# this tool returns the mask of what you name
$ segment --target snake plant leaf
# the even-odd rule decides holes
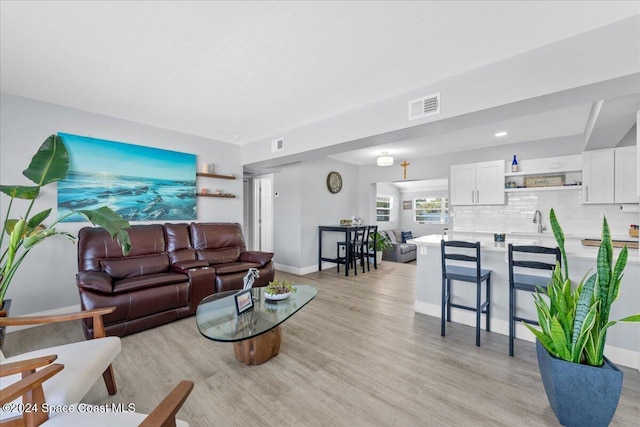
[[[640,314],[636,314],[618,320],[618,322],[640,322]]]
[[[569,348],[569,342],[567,339],[566,333],[558,319],[555,317],[551,319],[551,338],[555,351],[555,355],[559,358],[569,361],[571,360],[571,356]]]
[[[540,342],[551,354],[556,354],[555,350],[553,346],[553,342],[548,334],[545,333],[536,329],[527,323],[523,322],[524,326],[528,328],[536,337]]]
[[[580,363],[582,353],[592,330],[596,323],[597,313],[597,304],[593,304],[585,316],[581,324],[581,328],[573,333],[574,334],[571,351],[572,355],[572,362],[576,363]]]
[[[574,321],[572,336],[572,344],[571,348],[575,350],[578,339],[583,331],[583,325],[590,311],[592,305],[591,302],[593,297],[595,282],[596,284],[597,274],[593,273],[589,278],[582,286],[581,292],[579,292]],[[591,321],[595,321],[595,316]]]
[[[620,283],[622,279],[623,275],[623,271],[626,266],[627,261],[628,257],[628,250],[626,244],[622,249],[618,257],[614,270],[613,274],[614,282],[612,289],[610,289],[610,296],[609,300],[613,303],[618,298],[620,289]]]
[[[14,186],[0,185],[0,192],[1,192],[13,198],[23,199],[28,200],[33,200],[38,196],[39,192],[39,186]]]
[[[103,227],[109,233],[112,238],[116,238],[120,245],[121,246],[123,255],[127,255],[131,250],[131,245],[128,233],[125,231],[130,227],[129,223],[108,207],[104,206],[95,210],[82,210],[74,211],[84,216],[93,224]]]
[[[564,277],[567,278],[569,277],[568,268],[567,258],[565,250],[565,239],[564,234],[560,225],[557,219],[554,209],[552,208],[550,211],[550,222],[555,239],[561,252],[562,260],[562,264],[564,267]]]
[[[24,175],[39,186],[43,186],[48,184],[66,178],[69,165],[69,155],[65,146],[61,138],[56,135],[51,135],[43,142],[38,151],[33,157],[29,166],[23,172]]]

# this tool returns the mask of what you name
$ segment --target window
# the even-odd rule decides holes
[[[440,196],[436,197],[432,197],[418,198],[414,199],[414,221],[421,223],[448,223],[449,209],[449,202],[447,196]]]
[[[376,196],[376,214],[378,222],[391,222],[391,211],[393,202],[393,198],[389,196]]]

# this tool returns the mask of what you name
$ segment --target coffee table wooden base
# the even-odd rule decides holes
[[[236,358],[247,365],[255,365],[263,363],[278,355],[280,347],[282,333],[279,325],[268,332],[253,338],[233,343]]]

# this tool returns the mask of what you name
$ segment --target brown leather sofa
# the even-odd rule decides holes
[[[94,308],[116,306],[116,311],[104,317],[105,329],[108,335],[123,336],[173,321],[194,314],[198,305],[203,298],[214,293],[243,287],[243,279],[249,268],[257,268],[261,276],[254,282],[254,286],[263,286],[274,279],[273,253],[247,251],[240,224],[233,223],[210,223],[168,224],[134,225],[128,230],[132,247],[130,254],[124,257],[120,248],[104,229],[97,227],[85,227],[80,230],[78,242],[78,272],[76,278],[82,309],[89,310]],[[85,335],[90,338],[93,334],[91,318],[84,322]]]

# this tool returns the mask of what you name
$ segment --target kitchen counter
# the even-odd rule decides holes
[[[551,232],[540,235],[523,233],[506,233],[506,242],[494,242],[493,233],[448,232],[446,237],[439,234],[412,239],[407,242],[417,244],[416,300],[414,311],[439,318],[441,311],[441,262],[440,239],[475,241],[481,241],[481,261],[483,269],[491,269],[491,325],[492,333],[509,334],[509,289],[507,247],[509,243],[517,245],[530,245],[557,246]],[[608,339],[605,354],[614,362],[640,370],[640,328],[638,324],[618,323],[608,331]],[[618,300],[613,304],[610,319],[615,320],[640,312],[640,262],[637,249],[631,249],[622,281]],[[566,248],[570,276],[574,285],[587,273],[595,271],[598,248],[581,245],[581,239],[587,236],[566,236]],[[454,281],[452,293],[453,300],[461,304],[475,306],[475,286]],[[517,301],[518,312],[522,317],[537,318],[533,298],[521,292]],[[452,321],[475,327],[475,313],[452,308]],[[521,324],[516,324],[516,338],[534,341],[533,334]],[[614,248],[614,262],[621,250]],[[508,344],[506,339],[504,351],[508,355]],[[469,345],[474,346],[471,339]],[[439,333],[439,329],[432,333]]]
[[[408,243],[419,245],[435,245],[439,247],[442,239],[446,241],[452,240],[473,241],[479,241],[483,250],[502,252],[506,252],[509,243],[516,245],[529,245],[555,247],[557,244],[553,234],[549,233],[536,234],[532,233],[505,233],[505,242],[495,242],[493,233],[483,232],[462,232],[450,231],[444,236],[439,234],[429,235],[408,240]],[[565,235],[565,250],[568,257],[595,260],[598,252],[598,247],[582,245],[581,241],[586,236]],[[628,249],[628,264],[640,264],[640,258],[638,249]],[[621,248],[614,248],[614,259],[618,256]],[[619,240],[639,241],[637,238],[626,237]],[[597,237],[589,236],[589,238],[601,238]]]

